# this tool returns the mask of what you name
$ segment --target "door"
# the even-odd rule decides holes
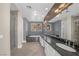
[[[75,30],[74,35],[75,37],[75,41],[79,43],[79,19],[75,19],[77,20],[74,20],[74,26]]]
[[[16,47],[17,47],[17,17],[16,19],[17,16],[16,11],[11,11],[10,14],[10,43],[11,49],[12,49]]]

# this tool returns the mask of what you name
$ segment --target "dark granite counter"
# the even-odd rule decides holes
[[[64,44],[64,41],[62,42],[61,38],[53,36],[54,35],[50,35],[44,34],[46,37],[50,37],[51,39],[51,43],[50,43],[45,40],[48,44],[54,48],[60,55],[65,56],[79,56],[79,51],[74,52],[70,52],[61,48],[56,45],[56,43],[60,43]]]

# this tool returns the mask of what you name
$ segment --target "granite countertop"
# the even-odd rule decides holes
[[[79,56],[79,51],[74,52],[70,52],[61,48],[56,45],[56,43],[60,43],[64,44],[64,42],[61,42],[63,41],[56,39],[60,37],[53,38],[56,36],[45,34],[43,34],[51,38],[51,43],[50,43],[45,40],[48,44],[52,46],[60,55],[65,56]]]

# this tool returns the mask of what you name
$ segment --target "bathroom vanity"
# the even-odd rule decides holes
[[[40,42],[42,47],[43,45],[45,52],[46,56],[79,56],[79,51],[71,47],[66,45],[65,42],[65,41],[58,37],[56,37],[52,35],[49,35],[45,34],[41,36],[40,37]],[[62,48],[62,46],[63,46],[63,47]],[[67,50],[67,48],[68,48],[68,49]]]
[[[44,49],[46,56],[61,56],[57,51],[44,40],[43,39],[42,37],[40,40],[41,46],[43,46],[45,50]],[[50,38],[49,37],[49,39],[50,39]]]

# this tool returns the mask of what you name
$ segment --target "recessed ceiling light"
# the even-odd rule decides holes
[[[41,16],[44,17],[44,15]]]
[[[35,11],[33,13],[35,17],[37,15],[37,11]]]
[[[48,10],[48,8],[45,8],[45,10]]]
[[[37,13],[34,13],[34,16],[37,16]]]
[[[34,13],[37,13],[37,11],[34,11]]]

